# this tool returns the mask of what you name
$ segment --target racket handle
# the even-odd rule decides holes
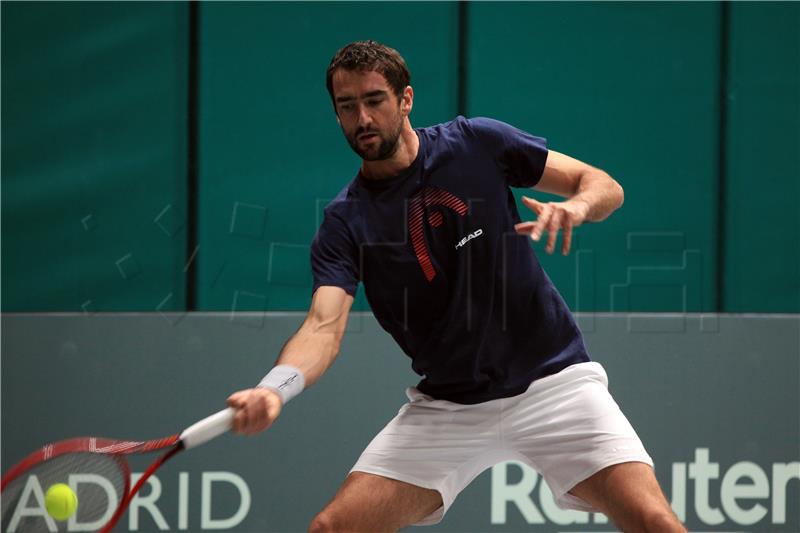
[[[197,422],[186,429],[180,435],[180,439],[186,449],[200,445],[221,435],[231,429],[235,411],[233,408],[226,408]]]

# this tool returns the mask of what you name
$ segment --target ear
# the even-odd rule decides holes
[[[409,115],[413,107],[413,89],[411,86],[407,86],[404,90],[402,95],[401,102],[401,110],[404,115]]]

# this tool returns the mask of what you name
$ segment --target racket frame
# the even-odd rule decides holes
[[[110,456],[116,461],[123,475],[124,491],[111,518],[98,532],[109,533],[120,519],[130,504],[133,498],[152,475],[167,461],[182,450],[198,446],[230,430],[235,412],[231,407],[222,410],[199,421],[180,433],[159,439],[144,441],[125,441],[96,437],[83,437],[73,438],[44,445],[24,458],[5,473],[0,481],[0,493],[4,490],[10,483],[36,466],[45,462],[70,453],[92,453]],[[135,454],[143,454],[164,449],[168,450],[156,459],[144,472],[131,489],[130,485],[131,472],[126,457]]]

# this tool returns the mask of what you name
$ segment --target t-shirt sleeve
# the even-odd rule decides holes
[[[548,154],[547,143],[546,139],[532,135],[508,124],[492,119],[480,117],[467,120],[472,131],[483,147],[489,151],[501,167],[506,178],[507,185],[515,187],[532,187],[537,184],[543,174]]]
[[[312,295],[321,286],[332,286],[341,287],[350,295],[355,296],[358,283],[358,260],[357,249],[343,220],[336,216],[326,212],[324,219],[311,245],[311,263],[313,279]]]

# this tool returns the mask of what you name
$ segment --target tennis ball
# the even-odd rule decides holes
[[[45,503],[47,512],[54,518],[61,521],[66,520],[74,514],[77,509],[78,502],[77,495],[67,484],[59,483],[49,487],[45,495]]]

